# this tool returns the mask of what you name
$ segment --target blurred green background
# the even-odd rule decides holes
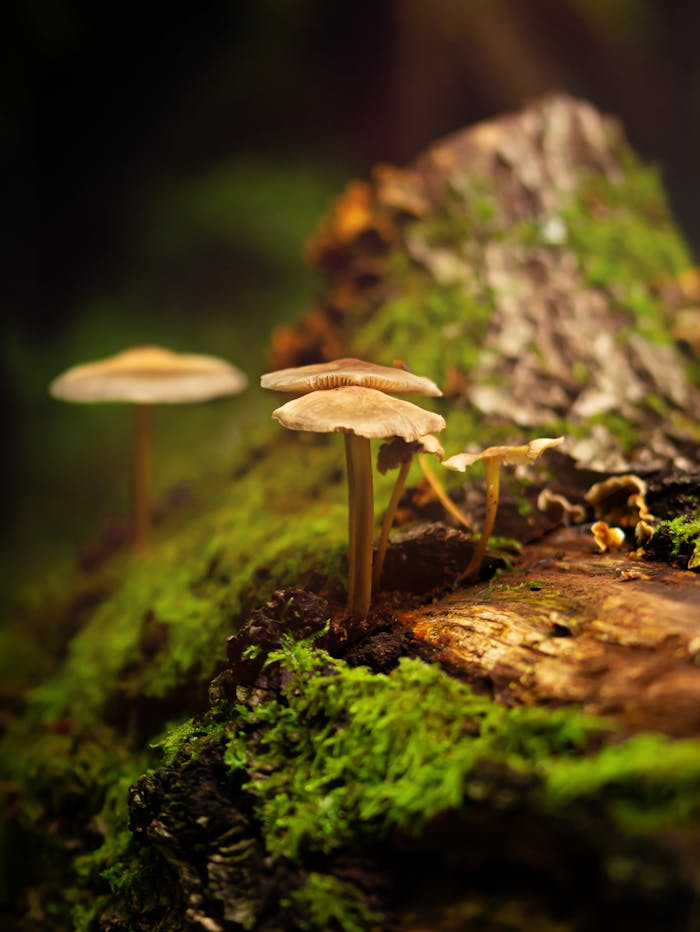
[[[550,91],[568,90],[621,117],[642,156],[659,163],[670,188],[672,203],[693,245],[700,241],[700,127],[699,4],[656,0],[359,0],[352,4],[313,0],[246,0],[192,4],[185,13],[165,4],[94,5],[76,0],[29,0],[14,9],[4,36],[3,131],[7,153],[2,377],[7,409],[4,464],[3,594],[73,565],[77,552],[108,517],[124,515],[128,496],[130,412],[118,406],[72,406],[48,399],[46,385],[64,368],[143,342],[226,356],[258,380],[271,327],[300,315],[321,286],[301,260],[302,245],[332,196],[353,176],[365,176],[374,161],[406,162],[436,137]],[[271,401],[254,388],[237,400],[155,412],[154,492],[161,496],[175,484],[205,476],[224,477],[242,432],[270,415]]]

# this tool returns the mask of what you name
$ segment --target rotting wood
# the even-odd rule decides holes
[[[509,704],[580,703],[587,712],[616,717],[631,731],[658,730],[674,736],[700,735],[700,588],[696,574],[644,561],[627,552],[594,554],[591,535],[571,527],[526,548],[517,571],[490,582],[461,589],[425,607],[405,613],[402,618],[418,639],[439,648],[439,660],[469,681],[488,686],[497,700]]]

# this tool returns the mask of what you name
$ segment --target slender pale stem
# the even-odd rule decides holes
[[[143,551],[147,544],[148,538],[150,503],[149,495],[150,463],[151,404],[135,404],[135,411],[133,463],[132,484],[132,502],[133,546],[136,551]]]
[[[386,554],[390,532],[393,525],[398,503],[404,489],[411,463],[411,458],[401,464],[383,520],[375,558],[373,573],[373,585],[377,587],[380,581]]]
[[[461,581],[470,581],[478,576],[486,549],[489,537],[493,530],[498,506],[499,496],[500,467],[501,463],[500,458],[494,457],[485,457],[483,461],[486,484],[486,508],[481,535],[471,560],[461,577]]]
[[[418,458],[421,469],[426,480],[431,487],[434,493],[447,512],[466,528],[471,530],[471,525],[467,518],[448,496],[444,488],[429,465],[425,456],[421,453]]]
[[[354,458],[352,454],[352,434],[344,433],[348,495],[348,606],[354,602],[355,575],[356,522],[356,486]]]
[[[351,538],[350,543],[351,551],[349,561],[350,573],[348,591],[348,611],[353,616],[363,618],[368,614],[371,598],[372,576],[372,549],[374,530],[373,487],[372,476],[371,445],[368,439],[348,433],[349,443],[345,446],[348,459],[348,477],[354,487],[349,505],[354,514],[349,520]]]

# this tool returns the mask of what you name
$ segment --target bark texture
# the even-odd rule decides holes
[[[586,529],[565,529],[527,547],[517,574],[458,591],[402,617],[418,639],[438,648],[441,661],[506,705],[578,703],[586,712],[614,717],[630,730],[658,731],[682,737],[700,735],[700,586],[695,573],[646,561],[629,553],[596,554],[591,533]]]

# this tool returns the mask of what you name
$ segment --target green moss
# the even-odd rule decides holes
[[[197,749],[202,743],[201,739],[215,739],[223,737],[225,730],[225,722],[219,716],[211,715],[207,718],[187,719],[186,721],[176,724],[171,723],[165,728],[161,737],[152,742],[151,747],[160,750],[163,764],[169,765],[180,752],[187,752],[195,760],[197,755]]]
[[[442,385],[451,371],[467,374],[477,362],[492,310],[490,304],[474,294],[463,284],[440,286],[425,273],[415,270],[402,280],[400,292],[380,306],[353,340],[352,353],[363,358],[371,358],[380,363],[390,365],[395,358],[404,359],[413,370],[431,378]]]
[[[660,522],[660,526],[667,528],[672,540],[672,555],[677,556],[683,551],[689,554],[687,569],[700,569],[700,510],[695,517],[688,515],[682,515],[672,520]]]
[[[148,755],[132,747],[113,730],[105,726],[82,731],[66,720],[50,730],[28,733],[15,729],[3,742],[2,777],[25,788],[15,817],[25,839],[36,840],[42,851],[42,860],[29,868],[29,876],[37,886],[51,920],[47,928],[88,930],[107,902],[110,887],[101,875],[122,861],[132,841],[126,804],[128,789],[149,762]],[[42,871],[32,877],[36,867]]]
[[[382,916],[367,907],[361,893],[351,882],[311,870],[306,876],[304,885],[292,893],[290,897],[282,902],[282,908],[296,914],[296,927],[302,930],[319,930],[338,929],[344,932],[364,932],[382,920]]]
[[[565,208],[562,214],[568,229],[568,244],[576,254],[588,285],[607,291],[621,310],[629,314],[635,330],[654,343],[665,344],[671,341],[660,299],[652,287],[660,281],[680,274],[692,265],[691,256],[670,215],[658,174],[654,169],[639,162],[631,153],[626,153],[623,176],[616,183],[601,176],[591,176],[581,184],[572,203]]]
[[[69,653],[59,673],[37,689],[30,700],[30,715],[36,719],[51,719],[68,713],[85,722],[100,720],[106,700],[117,692],[125,703],[132,697],[163,697],[196,674],[205,683],[224,656],[225,639],[254,598],[262,602],[277,588],[293,582],[314,569],[342,577],[347,531],[343,454],[341,442],[309,442],[302,437],[276,430],[276,442],[255,470],[220,488],[219,507],[191,522],[142,558],[132,560],[128,575],[109,600],[102,604],[70,644]]]
[[[251,775],[244,788],[254,796],[268,850],[277,857],[297,858],[312,852],[330,853],[363,835],[382,836],[397,828],[417,835],[436,814],[483,804],[502,806],[516,800],[498,779],[483,781],[482,767],[498,765],[535,781],[521,784],[531,804],[549,811],[586,799],[597,799],[620,824],[640,832],[681,823],[700,806],[700,741],[672,741],[659,736],[642,736],[596,751],[592,749],[610,727],[570,709],[504,708],[444,674],[437,666],[404,659],[391,675],[376,675],[363,668],[349,668],[307,645],[289,643],[271,659],[281,660],[293,675],[281,698],[249,709],[240,705],[225,757],[230,770]]]
[[[673,540],[673,547],[672,552],[674,556],[678,555],[681,548],[686,544],[694,543],[700,536],[700,513],[694,518],[688,515],[682,515],[672,520],[660,522],[661,526],[665,526],[668,530]]]
[[[595,756],[574,760],[557,759],[542,764],[545,775],[548,800],[551,805],[561,807],[603,797],[619,823],[627,830],[639,833],[656,831],[672,825],[682,825],[700,813],[700,744],[697,740],[671,741],[658,735],[650,734],[633,738],[623,743],[604,748]]]
[[[579,425],[578,435],[587,436],[590,432],[592,426],[600,424],[606,428],[616,439],[620,444],[624,452],[629,453],[635,450],[639,443],[639,430],[637,425],[622,415],[614,411],[605,411],[590,416],[585,424]]]

